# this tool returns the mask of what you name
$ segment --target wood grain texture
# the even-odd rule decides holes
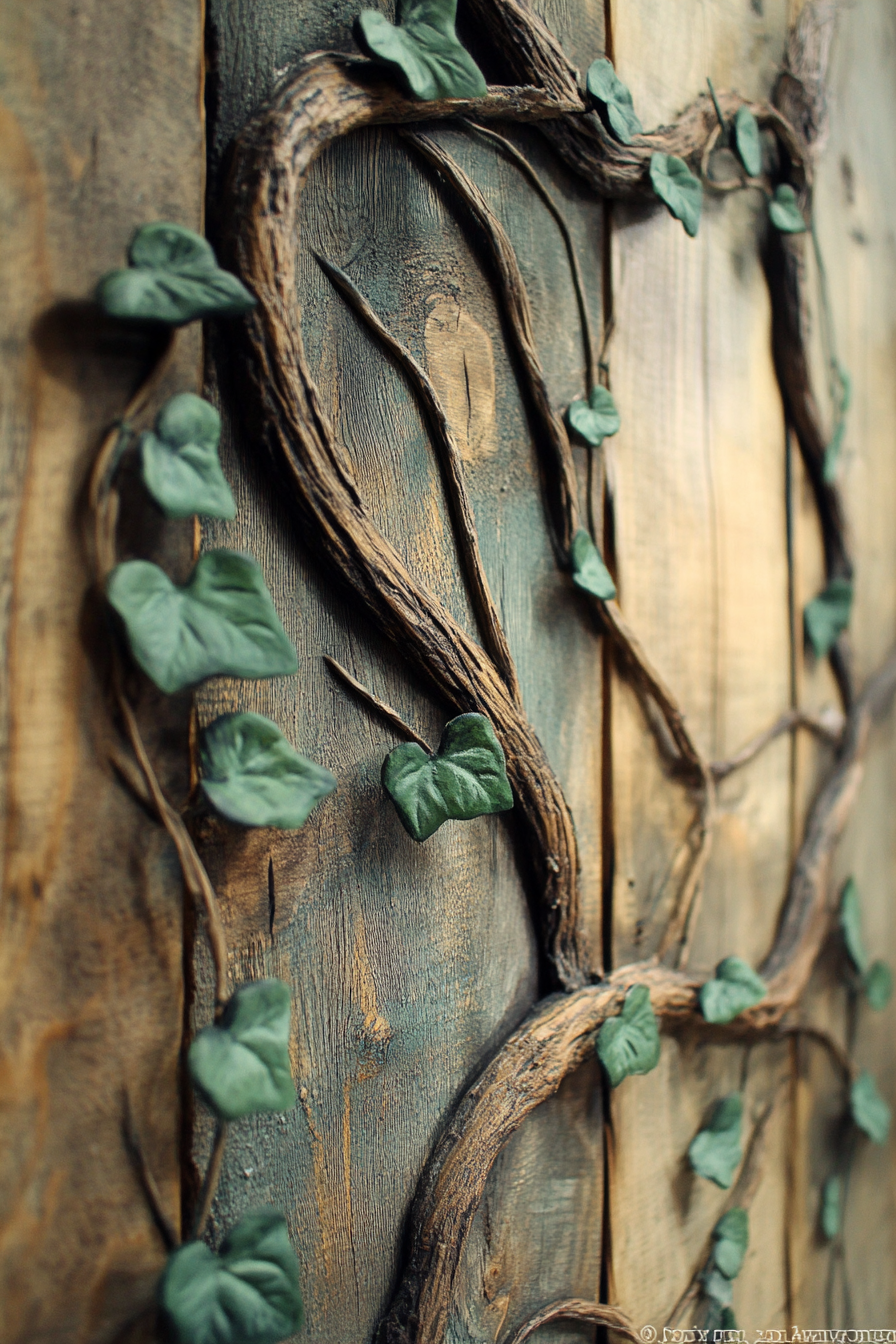
[[[3,749],[4,867],[0,951],[0,1337],[6,1343],[55,1339],[110,1340],[148,1309],[165,1252],[124,1133],[130,1123],[172,1222],[179,1222],[179,1054],[182,1029],[182,925],[179,869],[165,840],[110,767],[107,753],[118,740],[105,703],[105,619],[91,588],[80,510],[86,476],[104,430],[123,410],[157,350],[157,341],[103,319],[89,301],[99,275],[121,263],[135,227],[158,216],[199,227],[203,168],[200,6],[192,3],[155,12],[132,3],[70,5],[43,0],[3,7],[0,203],[4,241],[0,293],[4,345],[0,474],[4,668],[0,736]],[[187,701],[171,704],[135,685],[153,752],[176,794],[184,792]],[[130,520],[124,551],[160,555],[176,567],[189,552],[189,528],[162,528],[131,480],[126,490]],[[196,385],[198,340],[186,340],[166,393]]]

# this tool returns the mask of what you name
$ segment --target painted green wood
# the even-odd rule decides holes
[[[271,715],[300,752],[333,770],[340,784],[298,834],[232,831],[215,821],[204,828],[204,851],[222,892],[237,977],[278,974],[293,984],[297,1005],[295,1058],[300,1106],[286,1116],[259,1117],[234,1127],[212,1225],[217,1235],[253,1201],[284,1206],[302,1263],[309,1341],[368,1340],[399,1269],[402,1226],[419,1173],[456,1097],[543,989],[527,902],[528,866],[515,847],[513,816],[447,824],[421,847],[407,836],[380,784],[381,761],[399,739],[332,680],[321,659],[332,655],[435,745],[449,712],[431,699],[307,554],[248,432],[225,392],[222,458],[239,510],[236,522],[206,525],[202,544],[245,547],[258,557],[300,662],[297,678],[205,691],[200,716],[238,707]],[[308,249],[320,250],[348,272],[390,328],[425,366],[445,402],[464,457],[487,570],[517,664],[528,712],[567,791],[578,825],[587,916],[595,948],[600,940],[601,645],[585,601],[556,569],[545,527],[528,422],[487,275],[456,211],[392,131],[350,135],[317,163],[304,197],[300,290],[306,348],[327,409],[378,524],[463,626],[475,634],[431,447],[409,388],[333,291]],[[581,1070],[509,1145],[493,1174],[468,1246],[449,1335],[459,1340],[502,1332],[554,1296],[599,1294],[603,1183],[600,1077],[596,1066]],[[484,189],[515,244],[534,309],[539,347],[557,405],[585,394],[583,350],[568,263],[557,226],[510,161],[466,132],[440,127],[435,133]],[[216,81],[210,145],[210,219],[227,142],[296,53],[321,47],[349,49],[352,7],[243,6],[221,0],[210,7]],[[533,131],[510,129],[561,205],[576,239],[597,334],[601,316],[602,212]],[[222,350],[213,343],[209,397],[232,382]],[[207,1011],[208,970],[199,944],[197,1024]],[[589,44],[601,42],[602,5],[588,9]],[[196,1150],[207,1152],[210,1125],[198,1115]],[[581,1336],[562,1327],[543,1333],[557,1342]]]

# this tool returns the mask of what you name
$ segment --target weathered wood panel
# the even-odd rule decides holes
[[[193,3],[156,6],[41,1],[2,7],[0,139],[0,299],[4,348],[0,480],[0,559],[5,659],[0,717],[4,814],[4,878],[0,925],[0,1339],[14,1341],[111,1339],[149,1306],[165,1252],[124,1138],[128,1111],[172,1222],[179,1222],[179,1053],[182,1030],[182,925],[179,869],[161,833],[113,773],[107,754],[117,738],[103,695],[105,620],[93,597],[83,534],[82,502],[86,477],[101,437],[143,378],[157,343],[102,319],[89,301],[99,275],[120,264],[137,225],[162,216],[199,228],[202,210],[201,6]],[[147,692],[149,746],[181,794],[185,782],[186,700],[170,706]],[[183,557],[190,528],[162,531],[134,494],[124,547]],[[167,384],[168,392],[197,385],[198,341],[186,340]]]

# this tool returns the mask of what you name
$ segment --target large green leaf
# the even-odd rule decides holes
[[[216,1115],[227,1120],[234,1120],[250,1114],[285,1111],[295,1106],[296,1093],[290,1069],[289,1044],[291,1016],[291,996],[289,986],[279,979],[266,979],[242,985],[232,995],[218,1024],[206,1027],[197,1034],[189,1049],[188,1064],[194,1086]]]
[[[504,753],[489,720],[480,714],[470,713],[458,716],[446,725],[437,751],[431,755],[416,743],[403,744],[389,753],[382,768],[382,781],[393,801],[402,824],[415,841],[425,841],[448,819],[468,820],[479,816],[506,811],[513,807],[513,795],[507,778]]]
[[[856,969],[860,974],[864,974],[869,964],[869,958],[864,946],[861,924],[861,915],[858,889],[854,879],[850,877],[845,884],[841,895],[839,911],[839,925],[847,952]]]
[[[762,157],[760,135],[758,123],[754,115],[746,105],[741,105],[735,117],[734,128],[737,151],[743,165],[749,176],[756,177],[762,172]]]
[[[415,97],[428,101],[446,98],[476,98],[486,95],[487,86],[481,71],[457,38],[455,30],[457,0],[399,0],[399,25],[394,25],[378,10],[364,10],[355,18],[354,33],[357,44],[372,58],[387,65]]]
[[[254,307],[256,300],[236,277],[220,268],[211,247],[205,239],[188,229],[168,222],[157,222],[143,226],[137,233],[129,250],[130,268],[115,271],[105,276],[98,285],[97,300],[107,313],[115,317],[145,321],[156,321],[177,326],[202,318],[239,315]]]
[[[154,432],[143,433],[140,443],[143,482],[168,518],[181,518],[196,514],[227,519],[235,518],[236,508],[230,488],[222,472],[218,454],[221,425],[220,415],[214,406],[192,393],[184,393],[171,398],[159,413]]]
[[[735,1279],[740,1271],[749,1242],[749,1224],[746,1209],[735,1207],[727,1211],[716,1224],[713,1230],[712,1261],[718,1271],[730,1280]]]
[[[163,692],[170,694],[214,675],[225,674],[248,678],[260,678],[293,673],[297,670],[296,654],[281,625],[258,565],[251,558],[229,550],[212,550],[201,555],[186,585],[178,588],[156,564],[138,560],[120,563],[106,581],[109,601],[123,619],[134,658]]]
[[[702,207],[702,185],[699,179],[691,173],[685,162],[677,156],[656,152],[651,155],[649,172],[653,189],[675,218],[681,221],[688,235],[694,238],[698,231]]]
[[[879,1011],[886,1007],[892,997],[893,987],[893,977],[892,972],[888,964],[881,960],[875,960],[862,977],[862,987],[870,1006],[874,1009]]]
[[[642,134],[643,127],[634,110],[632,96],[626,85],[619,79],[610,60],[605,58],[599,58],[592,63],[587,73],[586,84],[589,93],[603,109],[610,126],[617,138],[626,145],[630,144],[634,135]]]
[[[891,1116],[890,1108],[880,1095],[873,1078],[868,1072],[863,1070],[850,1088],[850,1111],[855,1124],[867,1134],[875,1143],[882,1144],[886,1141],[889,1131]]]
[[[797,195],[792,186],[788,184],[781,184],[776,189],[768,207],[769,216],[772,223],[779,231],[791,234],[806,232],[806,224],[799,206]]]
[[[716,1103],[709,1125],[698,1133],[689,1146],[688,1155],[692,1168],[700,1175],[724,1189],[729,1188],[742,1156],[740,1137],[743,1105],[741,1095],[735,1092]]]
[[[171,1253],[159,1287],[160,1304],[178,1344],[276,1344],[301,1328],[304,1317],[297,1262],[282,1213],[270,1208],[261,1208],[246,1213],[227,1236],[218,1255],[202,1242],[190,1242]]]
[[[570,553],[573,583],[581,589],[605,601],[615,598],[617,590],[614,581],[589,533],[581,528],[574,536]]]
[[[266,826],[296,830],[303,825],[315,804],[336,788],[338,782],[329,771],[299,755],[271,720],[255,713],[243,712],[220,716],[203,732],[201,742],[201,783],[204,792],[217,812],[231,821],[247,826]]]
[[[823,657],[828,653],[839,635],[849,625],[853,595],[853,584],[846,578],[832,578],[823,592],[809,602],[804,609],[804,624],[806,636],[817,657]]]
[[[600,447],[605,437],[615,435],[620,427],[620,416],[610,391],[599,384],[593,388],[588,400],[577,400],[570,403],[566,413],[567,424],[590,446]]]
[[[728,1023],[746,1009],[758,1003],[765,997],[767,986],[745,961],[736,957],[728,957],[718,964],[715,978],[703,985],[700,991],[701,1010],[705,1019],[712,1023]]]
[[[842,1182],[840,1177],[832,1174],[824,1183],[822,1191],[822,1199],[820,1220],[823,1234],[827,1240],[832,1240],[839,1234],[842,1218]]]
[[[611,1086],[616,1087],[626,1076],[648,1073],[659,1063],[661,1050],[660,1037],[647,986],[637,985],[628,990],[620,1014],[604,1022],[598,1033],[596,1047],[598,1055],[607,1073]]]

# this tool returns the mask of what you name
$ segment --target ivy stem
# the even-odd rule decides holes
[[[857,1075],[857,1070],[846,1051],[835,1039],[832,1035],[823,1029],[807,1025],[798,1024],[781,1028],[779,1034],[786,1037],[804,1038],[822,1046],[843,1075],[848,1085],[854,1081]]]
[[[763,749],[778,737],[796,728],[806,728],[835,747],[840,743],[846,718],[838,711],[834,710],[817,714],[798,709],[793,709],[782,714],[776,722],[752,739],[737,753],[728,759],[712,763],[710,767],[714,779],[718,782],[749,763],[759,755]]]
[[[216,1124],[213,1145],[198,1204],[193,1232],[193,1240],[199,1240],[205,1230],[220,1178],[227,1137],[227,1122],[219,1118]]]
[[[382,701],[366,688],[332,657],[324,654],[324,661],[331,672],[338,678],[371,709],[387,722],[402,736],[420,745],[428,754],[433,755],[433,750],[426,740],[404,721],[396,711]]]
[[[165,1211],[159,1189],[137,1134],[128,1094],[125,1091],[124,1104],[124,1133],[127,1148],[133,1161],[155,1222],[166,1248],[169,1252],[180,1244],[180,1237],[177,1230]]]

